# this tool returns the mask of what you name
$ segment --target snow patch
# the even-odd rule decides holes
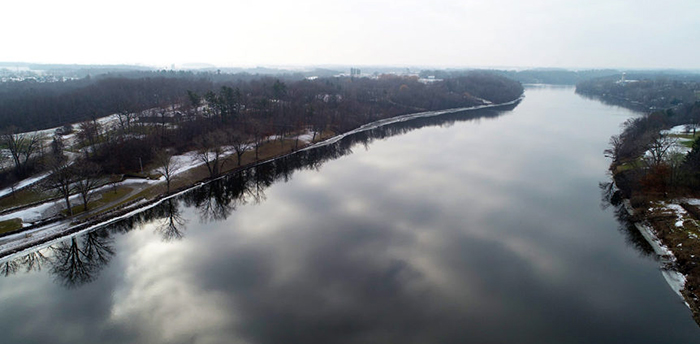
[[[635,223],[635,226],[652,247],[654,251],[660,258],[663,263],[671,263],[675,261],[675,257],[669,248],[662,244],[661,242],[650,227],[639,223]],[[683,299],[681,291],[685,288],[686,277],[678,271],[667,269],[662,269],[662,274],[665,280],[676,294]]]
[[[663,208],[667,209],[675,213],[677,219],[675,223],[675,226],[681,228],[683,227],[684,219],[687,214],[686,210],[681,206],[677,204],[669,203],[663,203]]]
[[[664,134],[680,135],[687,134],[692,134],[693,130],[692,129],[688,130],[685,128],[690,124],[681,124],[683,125],[678,125],[673,127],[673,128],[666,130],[662,130],[661,133]]]
[[[49,176],[49,172],[32,178],[26,179],[21,181],[15,185],[14,190],[16,191],[36,183],[44,179]],[[13,188],[9,187],[4,189],[0,190],[0,197],[2,197],[11,193]]]

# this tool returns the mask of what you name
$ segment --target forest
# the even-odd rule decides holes
[[[585,80],[576,84],[576,92],[582,95],[595,97],[607,103],[627,107],[634,110],[645,111],[665,110],[686,103],[692,103],[697,100],[697,94],[700,90],[700,75],[694,74],[669,74],[647,73],[630,73],[624,75],[624,80],[621,73],[614,76]]]

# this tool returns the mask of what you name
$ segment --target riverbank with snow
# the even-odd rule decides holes
[[[667,283],[676,294],[683,300],[685,305],[690,309],[697,323],[700,319],[700,301],[694,296],[694,292],[698,287],[697,282],[699,277],[692,273],[694,267],[689,268],[688,264],[694,265],[688,258],[694,259],[698,250],[698,236],[695,232],[698,227],[698,221],[689,214],[685,207],[690,207],[700,205],[700,199],[690,199],[652,202],[645,208],[634,208],[629,200],[625,199],[622,204],[634,226],[649,244],[661,262],[661,273]]]
[[[206,180],[200,180],[181,188],[171,195],[161,194],[151,199],[143,199],[111,212],[99,216],[91,220],[77,224],[68,219],[63,219],[44,226],[35,227],[28,231],[23,231],[4,237],[0,239],[0,257],[13,256],[26,250],[36,247],[49,245],[68,236],[75,235],[101,227],[151,208],[163,201],[199,187],[204,184],[223,177]],[[348,132],[337,135],[317,143],[309,144],[313,134],[308,132],[300,134],[300,136],[286,139],[298,139],[306,147],[267,159],[251,163],[234,169],[227,173],[232,173],[301,152],[333,144],[351,135],[388,125],[420,118],[430,117],[459,112],[511,106],[516,104],[522,100],[522,96],[515,100],[500,104],[487,104],[476,106],[434,111],[429,111],[398,116],[369,123]],[[41,204],[16,212],[3,214],[2,218],[9,219],[19,217],[37,221],[48,213],[57,203]],[[202,166],[204,162],[196,159],[196,152],[189,152],[184,154],[173,157],[179,166],[175,174],[182,174]],[[120,184],[132,186],[143,184],[152,186],[159,183],[164,183],[164,177],[152,180],[136,180],[128,179]],[[229,155],[235,154],[229,151]]]

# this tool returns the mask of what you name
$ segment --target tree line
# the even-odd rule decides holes
[[[700,91],[700,75],[675,75],[636,73],[631,73],[623,79],[621,74],[613,76],[582,81],[576,84],[576,92],[580,94],[594,97],[615,105],[619,105],[644,112],[662,110],[675,107],[684,104],[693,103],[697,98],[696,94]]]
[[[678,138],[663,131],[676,126],[685,125],[685,131],[689,134],[694,134],[700,126],[700,104],[695,93],[700,89],[700,83],[685,79],[681,80],[658,78],[636,80],[628,83],[607,79],[588,81],[577,85],[577,92],[599,98],[634,109],[656,109],[643,116],[631,118],[626,121],[620,134],[612,137],[604,154],[612,159],[611,167],[617,185],[624,197],[641,202],[649,198],[666,197],[673,195],[693,195],[700,189],[700,142],[695,141],[690,152],[686,154],[678,151]]]
[[[91,190],[105,182],[108,176],[143,172],[144,166],[155,167],[166,179],[168,191],[176,162],[171,156],[196,150],[196,158],[204,164],[212,178],[220,175],[228,167],[241,165],[243,155],[250,150],[258,160],[260,148],[273,137],[282,144],[295,137],[292,149],[299,148],[299,134],[309,134],[314,139],[320,136],[345,132],[370,122],[407,113],[479,105],[489,102],[500,103],[517,99],[524,91],[519,83],[502,77],[476,71],[467,75],[429,84],[422,83],[417,77],[387,75],[376,78],[329,78],[290,80],[267,77],[237,80],[215,84],[207,80],[173,76],[154,79],[105,78],[80,89],[80,98],[103,110],[92,114],[106,114],[113,110],[111,124],[106,124],[95,115],[72,125],[68,125],[48,140],[38,134],[24,133],[17,127],[8,127],[0,137],[0,141],[10,152],[13,168],[0,172],[0,181],[7,185],[42,171],[51,175],[44,183],[63,198],[68,206],[70,194],[80,194],[84,208],[88,208]],[[60,108],[70,102],[73,90],[47,98],[46,108]],[[76,115],[72,112],[53,110],[66,118]],[[70,145],[66,145],[67,134],[74,134]]]

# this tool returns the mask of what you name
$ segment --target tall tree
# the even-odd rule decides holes
[[[155,162],[157,166],[155,171],[163,175],[166,181],[167,193],[170,193],[171,182],[174,176],[178,170],[182,167],[179,161],[173,158],[173,156],[171,152],[167,150],[163,150],[155,153]]]
[[[55,189],[63,198],[65,202],[68,215],[73,216],[72,209],[69,198],[73,190],[73,184],[76,180],[76,175],[67,159],[60,157],[53,156],[48,159],[48,166],[51,172],[50,176],[46,180],[46,186],[50,189]]]
[[[18,177],[23,177],[27,171],[27,166],[33,154],[38,150],[41,137],[39,134],[16,133],[17,129],[13,127],[3,133],[1,137],[2,142],[9,150],[15,166],[15,171]]]
[[[90,151],[94,155],[97,150],[97,144],[101,135],[101,125],[94,119],[90,121],[81,122],[79,125],[79,130],[77,134],[78,139],[85,150],[86,157]]]
[[[198,150],[195,158],[205,163],[212,179],[219,176],[224,165],[227,159],[226,149],[222,145],[225,139],[224,134],[220,131],[216,131],[212,133],[201,137],[197,141]]]
[[[241,130],[235,129],[228,129],[227,132],[227,142],[233,149],[236,155],[237,159],[237,165],[241,167],[241,159],[243,154],[250,149],[250,144],[247,139],[247,137]]]
[[[93,194],[93,190],[99,185],[101,168],[97,164],[87,161],[77,161],[76,166],[77,180],[75,184],[76,188],[82,199],[85,211],[89,211],[88,204]]]

